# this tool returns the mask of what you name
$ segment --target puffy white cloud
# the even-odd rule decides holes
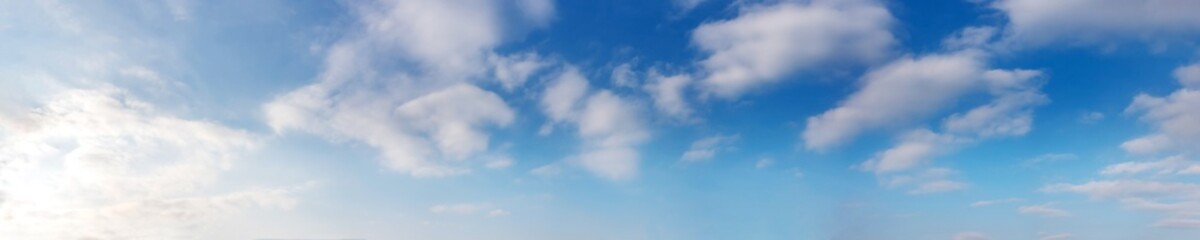
[[[991,6],[1003,12],[1009,20],[1005,33],[1006,41],[1021,44],[1031,44],[1035,45],[1059,42],[1075,44],[1092,44],[1121,39],[1131,39],[1153,41],[1182,37],[1194,36],[1200,32],[1200,15],[1193,14],[1200,11],[1200,2],[1193,1],[1131,0],[1081,1],[1004,0],[993,1]]]
[[[991,239],[985,235],[985,234],[977,232],[961,232],[952,236],[952,240],[986,240]]]
[[[518,87],[535,72],[549,64],[529,53],[498,57],[492,50],[513,32],[506,28],[521,24],[506,24],[506,4],[513,4],[519,13],[538,21],[553,14],[552,3],[541,1],[499,2],[476,0],[433,1],[418,0],[351,3],[357,23],[346,37],[337,41],[328,48],[324,66],[316,82],[281,95],[262,107],[268,124],[278,132],[297,131],[318,134],[331,139],[359,141],[378,149],[389,168],[416,176],[445,176],[465,173],[470,170],[461,164],[438,160],[468,159],[488,150],[488,135],[484,128],[491,126],[504,127],[512,121],[514,113],[498,96],[473,85],[469,82],[494,76],[506,90]]]
[[[736,141],[740,137],[736,135],[731,136],[718,135],[702,138],[697,140],[692,143],[688,150],[683,153],[681,160],[685,162],[697,162],[711,159],[720,151],[731,148],[729,145]]]
[[[802,136],[808,149],[820,150],[845,142],[864,131],[876,128],[891,127],[923,119],[962,96],[976,91],[985,91],[994,98],[990,103],[979,106],[962,113],[951,114],[943,119],[940,132],[922,128],[911,130],[900,136],[894,146],[880,152],[860,165],[860,169],[881,174],[897,173],[923,165],[935,157],[950,152],[959,146],[990,138],[1023,135],[1030,131],[1032,123],[1032,108],[1049,101],[1040,91],[1040,72],[1029,70],[983,70],[980,51],[968,49],[951,54],[927,56],[919,59],[903,59],[870,73],[865,77],[866,85],[838,107],[810,119]],[[930,181],[917,189],[951,190],[960,188],[966,184],[950,181]]]
[[[861,89],[850,96],[835,108],[808,119],[807,124],[802,136],[806,147],[815,150],[824,150],[847,142],[864,131],[885,127],[892,127],[922,119],[944,107],[957,97],[967,92],[973,87],[979,86],[984,69],[978,51],[961,51],[948,54],[938,54],[917,58],[905,57],[870,72],[862,80],[865,84]]]
[[[803,3],[783,1],[770,5],[749,5],[742,8],[738,17],[729,20],[706,23],[694,30],[692,37],[693,43],[709,55],[700,63],[708,75],[699,83],[706,93],[725,98],[734,98],[754,89],[776,82],[795,72],[843,63],[860,63],[877,61],[888,55],[889,49],[895,41],[889,29],[894,20],[887,9],[872,1],[818,1]]]
[[[415,129],[427,132],[436,143],[441,152],[453,158],[462,159],[474,153],[485,150],[488,145],[488,136],[478,129],[480,125],[491,124],[502,126],[507,125],[513,121],[514,114],[498,95],[467,84],[460,84],[414,99],[403,104],[396,109],[397,116],[410,124]]]
[[[581,102],[588,92],[588,82],[586,78],[579,73],[577,69],[570,67],[559,74],[549,85],[545,90],[541,98],[541,105],[546,115],[552,120],[556,122],[571,121],[576,120],[578,110],[582,104]]]
[[[649,139],[650,135],[640,114],[641,110],[633,103],[606,90],[602,90],[589,97],[581,113],[581,118],[578,123],[580,137],[584,139],[585,149],[578,157],[581,164],[588,170],[597,175],[614,180],[624,180],[636,176],[640,157],[635,147]]]
[[[494,67],[492,71],[495,79],[501,83],[505,90],[512,91],[522,85],[538,71],[550,66],[551,63],[532,53],[527,53],[508,56],[489,55],[489,63]]]
[[[505,126],[514,118],[512,110],[496,95],[468,84],[456,84],[407,101],[397,92],[385,92],[362,89],[346,90],[356,93],[333,102],[334,92],[322,91],[320,96],[311,96],[318,85],[311,85],[283,96],[264,106],[270,125],[278,131],[293,129],[320,134],[334,138],[346,138],[362,141],[379,149],[385,159],[385,164],[393,169],[417,176],[442,176],[466,173],[466,169],[435,162],[439,159],[465,159],[488,148],[488,137],[481,129],[486,126]]]
[[[641,156],[635,147],[649,139],[650,133],[645,127],[645,121],[642,116],[644,109],[636,102],[621,97],[608,90],[600,90],[589,94],[588,80],[572,67],[567,67],[547,86],[542,95],[541,102],[542,111],[547,115],[549,121],[548,125],[558,123],[569,123],[577,126],[577,134],[582,141],[582,152],[568,158],[572,161],[595,175],[612,180],[626,180],[636,176]],[[546,165],[531,172],[538,175],[556,175],[561,172],[557,165]]]
[[[154,105],[139,100],[125,91],[111,87],[87,90],[75,89],[48,96],[45,102],[14,114],[0,114],[0,186],[0,217],[6,220],[0,226],[0,235],[23,239],[160,239],[185,238],[198,232],[205,223],[250,208],[291,208],[297,203],[290,195],[295,189],[269,189],[217,190],[214,186],[220,174],[231,168],[240,154],[258,145],[258,137],[212,122],[182,119],[159,112]]]
[[[1052,207],[1050,203],[1045,204],[1035,205],[1030,205],[1018,207],[1018,212],[1025,214],[1035,215],[1045,217],[1066,217],[1071,216],[1070,212]]]
[[[412,1],[393,1],[365,2],[351,6],[358,15],[358,21],[362,26],[362,36],[349,41],[360,42],[375,51],[384,51],[373,57],[388,58],[396,58],[388,55],[400,54],[406,60],[413,61],[422,68],[443,77],[457,77],[481,74],[490,49],[500,44],[504,36],[502,16],[497,2],[481,0],[452,0],[446,1],[420,0]]]
[[[687,120],[692,117],[693,111],[689,105],[685,96],[685,92],[692,82],[691,76],[683,75],[663,76],[656,73],[652,73],[647,84],[643,86],[644,90],[652,96],[654,101],[654,106],[657,110],[665,115],[678,120]]]
[[[1141,113],[1140,120],[1150,124],[1156,129],[1155,133],[1127,141],[1122,144],[1122,148],[1131,153],[1140,154],[1146,154],[1157,153],[1169,150],[1174,150],[1186,153],[1194,153],[1195,146],[1200,146],[1200,90],[1190,89],[1180,89],[1166,97],[1156,97],[1144,94],[1138,95],[1126,110],[1127,114]]]
[[[1200,89],[1200,63],[1196,63],[1191,65],[1183,66],[1179,67],[1174,70],[1173,75],[1184,87],[1194,89]]]

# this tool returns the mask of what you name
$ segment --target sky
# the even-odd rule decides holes
[[[557,1],[553,0],[209,1],[184,0],[108,2],[39,0],[0,0],[0,239],[950,239],[1200,239],[1200,69],[1200,0],[927,0],[665,0]]]

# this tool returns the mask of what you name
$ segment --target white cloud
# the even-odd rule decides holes
[[[249,208],[288,209],[298,204],[290,195],[295,189],[265,189],[219,190],[214,186],[220,174],[231,168],[242,153],[259,145],[258,136],[211,122],[182,119],[159,112],[154,105],[139,100],[125,91],[110,86],[97,89],[75,89],[48,96],[46,102],[11,115],[0,115],[0,176],[0,214],[6,221],[0,225],[0,235],[23,239],[81,239],[181,238],[197,233],[198,227],[223,216],[229,216]]]
[[[1113,200],[1130,209],[1153,212],[1163,215],[1162,219],[1151,225],[1159,227],[1178,227],[1191,228],[1200,227],[1196,219],[1200,219],[1200,185],[1189,183],[1124,179],[1120,180],[1092,181],[1081,184],[1054,184],[1043,187],[1042,191],[1051,193],[1060,192],[1069,192],[1082,194],[1096,200]]]
[[[766,168],[771,166],[774,165],[775,161],[774,159],[767,157],[763,157],[765,158],[760,158],[755,164],[755,168],[760,169]]]
[[[685,93],[692,81],[691,77],[687,75],[683,75],[663,76],[656,73],[652,73],[647,84],[643,86],[644,90],[650,94],[653,98],[655,108],[661,113],[674,119],[686,121],[692,117],[693,111],[689,105]]]
[[[1121,175],[1136,174],[1144,172],[1153,172],[1157,174],[1200,174],[1200,163],[1190,160],[1184,156],[1180,155],[1175,155],[1161,160],[1153,161],[1142,161],[1126,162],[1110,165],[1101,170],[1099,174],[1106,175]]]
[[[516,0],[515,3],[517,7],[521,12],[523,18],[536,26],[543,26],[548,25],[551,20],[555,17],[556,11],[555,5],[553,0]]]
[[[913,130],[902,136],[895,146],[879,153],[861,165],[861,169],[881,173],[906,170],[921,165],[935,156],[949,151],[959,145],[987,138],[1024,135],[1031,129],[1032,119],[1032,107],[1040,105],[1047,101],[1044,95],[1037,90],[1041,85],[1034,81],[1040,72],[1024,70],[990,70],[983,73],[981,77],[994,98],[991,103],[974,108],[963,114],[952,114],[943,120],[943,133],[936,133],[926,129]]]
[[[1200,218],[1169,218],[1158,221],[1152,225],[1158,227],[1172,228],[1195,229],[1200,229]]]
[[[1192,89],[1200,89],[1200,63],[1195,63],[1193,64],[1179,67],[1174,70],[1173,75],[1184,87]]]
[[[347,35],[328,48],[324,67],[315,82],[279,96],[263,106],[267,122],[277,132],[297,131],[318,134],[333,140],[349,140],[362,142],[379,150],[386,165],[395,170],[421,177],[454,175],[469,172],[463,163],[438,160],[467,159],[488,150],[489,139],[484,127],[508,125],[514,117],[511,109],[495,94],[474,86],[470,81],[488,77],[489,70],[507,90],[516,88],[545,64],[536,56],[528,53],[511,56],[498,56],[492,51],[509,33],[506,28],[520,24],[505,24],[502,3],[475,0],[419,1],[389,1],[351,4],[357,23]],[[544,8],[553,6],[535,1],[524,1],[520,7],[525,14],[551,14]]]
[[[1060,233],[1058,234],[1042,234],[1039,238],[1039,240],[1067,240],[1072,239],[1074,238],[1072,234],[1064,233]]]
[[[982,27],[966,27],[953,35],[944,39],[942,43],[943,47],[950,50],[958,50],[965,49],[982,48],[986,47],[994,41],[998,31],[996,28],[988,26],[984,26]]]
[[[917,185],[917,187],[907,192],[910,194],[925,194],[943,192],[959,190],[966,188],[968,185],[962,182],[949,180],[933,180],[935,181],[924,182]]]
[[[365,2],[350,7],[357,12],[363,32],[360,37],[347,41],[365,45],[372,51],[383,51],[374,56],[364,53],[361,57],[370,57],[393,58],[390,54],[399,54],[408,60],[413,61],[423,70],[432,71],[434,76],[457,78],[481,74],[490,49],[500,44],[504,36],[502,16],[497,2],[478,0],[452,0],[446,1],[424,0],[414,1],[386,1],[369,3]]]
[[[1000,199],[990,200],[978,201],[973,203],[968,206],[973,207],[985,207],[994,205],[998,204],[1011,203],[1020,202],[1024,201],[1024,199],[1016,198],[1007,198],[1005,199]]]
[[[802,137],[808,149],[821,151],[844,143],[869,130],[910,126],[927,119],[963,96],[977,92],[985,92],[992,97],[992,101],[962,113],[956,113],[943,118],[940,131],[923,128],[915,128],[900,135],[895,145],[876,154],[856,167],[862,170],[873,172],[891,187],[912,186],[908,193],[917,194],[951,191],[966,188],[969,184],[944,178],[947,174],[930,174],[938,172],[953,172],[948,169],[932,168],[922,173],[904,172],[925,165],[936,157],[953,151],[958,147],[991,138],[1024,135],[1032,129],[1032,108],[1049,101],[1041,92],[1041,71],[985,69],[984,59],[986,53],[976,49],[964,49],[949,53],[932,55],[916,58],[906,57],[872,71],[863,77],[864,87],[844,100],[839,106],[820,115],[809,118]]]
[[[1003,12],[1008,18],[1009,22],[1005,32],[1006,41],[1021,44],[1030,44],[1035,45],[1052,43],[1085,44],[1102,44],[1112,40],[1127,39],[1157,41],[1181,37],[1194,36],[1200,32],[1200,15],[1193,14],[1200,11],[1200,2],[1192,1],[1124,0],[1100,1],[1053,1],[1031,0],[997,0],[990,5]]]
[[[562,171],[561,167],[557,164],[547,164],[549,165],[544,165],[530,170],[529,172],[534,175],[544,177],[550,177],[559,175]]]
[[[884,173],[905,170],[912,168],[927,161],[935,155],[946,150],[941,147],[951,143],[956,140],[953,137],[937,134],[925,129],[919,129],[904,135],[899,143],[895,146],[884,151],[878,153],[873,157],[860,165],[863,170],[872,171],[876,173]]]
[[[986,240],[991,239],[985,235],[985,234],[977,232],[961,232],[956,234],[951,238],[954,240]]]
[[[893,19],[887,9],[871,1],[815,1],[804,3],[782,1],[773,5],[749,5],[742,8],[738,17],[729,20],[706,23],[700,26],[693,32],[692,42],[709,56],[700,63],[708,74],[699,84],[706,93],[725,98],[734,98],[747,92],[778,81],[797,71],[810,70],[839,63],[853,63],[872,62],[884,58],[895,41],[889,29]]]
[[[972,51],[963,51],[950,54],[931,55],[915,59],[906,57],[872,71],[863,77],[864,86],[845,100],[836,108],[829,110],[818,116],[810,117],[802,136],[806,147],[815,150],[823,150],[845,143],[867,130],[906,124],[927,117],[979,84],[984,70],[979,58],[979,53]]]
[[[707,0],[672,0],[675,6],[679,8],[684,11],[687,11],[692,9],[706,1]]]
[[[1144,94],[1138,95],[1126,110],[1127,114],[1141,114],[1139,119],[1153,126],[1156,131],[1148,135],[1127,141],[1120,146],[1128,152],[1136,154],[1147,154],[1158,153],[1169,150],[1180,151],[1184,153],[1195,153],[1196,146],[1200,146],[1200,120],[1200,108],[1195,107],[1200,105],[1200,90],[1192,89],[1180,89],[1166,97],[1156,97]]]
[[[488,61],[494,67],[492,71],[494,78],[499,81],[505,90],[511,91],[521,86],[537,72],[551,65],[551,63],[532,53],[526,53],[507,56],[489,55]]]
[[[963,135],[985,138],[1001,136],[1018,136],[1023,135],[1030,131],[1032,123],[1032,107],[1041,105],[1049,101],[1039,90],[1040,84],[1030,82],[1041,75],[1039,71],[1023,70],[1006,71],[1000,70],[991,70],[984,73],[983,77],[988,84],[991,92],[996,98],[989,104],[977,107],[964,114],[954,114],[945,119],[943,127],[948,132]]]
[[[697,140],[692,143],[688,150],[683,153],[681,160],[685,162],[698,162],[712,159],[719,151],[726,150],[732,148],[728,146],[737,141],[739,137],[738,135],[727,136],[723,135],[716,135],[703,138]]]
[[[513,121],[514,114],[498,95],[467,84],[460,84],[416,98],[401,105],[396,109],[397,117],[407,121],[412,128],[426,132],[434,141],[442,153],[456,159],[461,159],[488,148],[488,136],[479,130],[480,126],[490,124],[501,126],[505,126]]]
[[[503,209],[494,209],[490,211],[489,210],[488,215],[490,217],[500,217],[509,215],[509,212]]]
[[[621,87],[634,87],[638,85],[637,74],[633,71],[630,63],[623,63],[613,68],[610,77],[613,85]]]
[[[1078,122],[1086,124],[1090,124],[1098,122],[1102,120],[1106,117],[1104,113],[1092,111],[1090,112],[1085,112],[1080,115],[1078,119]]]
[[[577,120],[578,110],[581,104],[581,100],[586,96],[588,89],[588,80],[573,67],[568,67],[555,78],[544,91],[541,100],[541,105],[546,115],[554,122],[573,121]]]
[[[1090,181],[1086,183],[1074,185],[1070,184],[1054,184],[1043,187],[1042,190],[1048,192],[1072,192],[1084,194],[1096,199],[1115,199],[1138,198],[1156,197],[1165,196],[1174,196],[1188,198],[1195,198],[1200,197],[1200,185],[1187,183],[1181,183],[1135,180],[1110,180],[1106,181]]]
[[[585,168],[593,173],[606,178],[616,180],[624,180],[636,176],[640,157],[635,147],[648,139],[650,135],[645,128],[643,120],[640,115],[641,110],[637,105],[606,90],[603,90],[589,97],[583,109],[578,124],[580,137],[584,139],[585,149],[583,153],[579,155],[579,161]]]
[[[878,175],[886,186],[890,188],[904,187],[909,188],[908,194],[918,195],[944,192],[960,190],[967,188],[968,184],[951,179],[959,173],[951,169],[943,168],[930,168],[918,173],[909,174],[887,175]]]
[[[595,175],[612,180],[626,180],[636,176],[640,159],[636,146],[646,141],[651,136],[645,127],[641,105],[628,99],[623,98],[608,90],[602,90],[589,94],[588,80],[572,67],[567,67],[542,93],[541,106],[549,121],[546,126],[558,123],[574,123],[577,127],[577,134],[582,140],[582,151],[569,159]],[[560,172],[555,166],[553,171],[544,167],[533,170],[535,174],[544,175],[551,173],[555,175]]]
[[[489,217],[498,217],[508,215],[507,211],[503,209],[494,207],[489,203],[456,203],[452,204],[440,204],[429,207],[430,212],[435,214],[452,215],[472,215],[483,214]]]
[[[485,166],[489,168],[496,169],[503,169],[512,166],[514,161],[510,158],[506,156],[497,156],[492,158],[486,162]]]
[[[1018,208],[1018,212],[1025,214],[1036,215],[1044,217],[1067,217],[1072,216],[1070,212],[1052,207],[1050,203],[1046,203],[1048,204],[1022,206]]]
[[[1080,158],[1077,155],[1068,153],[1048,153],[1033,157],[1022,162],[1022,165],[1029,166],[1046,163],[1058,162],[1062,161],[1075,160]]]

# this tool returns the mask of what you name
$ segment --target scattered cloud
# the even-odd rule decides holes
[[[1025,199],[1017,198],[1006,198],[1004,199],[986,200],[982,201],[978,201],[973,203],[968,206],[972,207],[985,207],[1000,204],[1012,203],[1023,202]]]
[[[596,175],[612,180],[626,180],[635,177],[641,157],[635,147],[649,139],[650,135],[643,117],[644,108],[635,101],[619,96],[608,90],[600,90],[590,93],[587,79],[572,67],[567,67],[544,91],[541,100],[542,111],[548,116],[549,124],[570,123],[575,124],[578,129],[577,133],[583,142],[583,151],[569,159]]]
[[[806,148],[813,150],[825,150],[846,143],[865,131],[885,127],[896,127],[900,124],[907,124],[931,115],[978,84],[984,70],[978,52],[970,51],[963,51],[955,53],[933,55],[917,58],[905,57],[871,71],[862,78],[864,85],[835,108],[813,117],[808,118],[806,127],[802,135]]]
[[[457,203],[453,204],[440,204],[432,206],[428,209],[431,213],[445,215],[460,215],[465,216],[482,214],[488,217],[499,217],[509,215],[508,211],[503,209],[494,207],[489,203]]]
[[[1099,112],[1091,111],[1089,112],[1085,112],[1081,114],[1080,115],[1077,121],[1084,124],[1093,124],[1098,122],[1102,120],[1106,117],[1104,113]]]
[[[585,151],[578,156],[579,163],[594,174],[613,180],[625,180],[636,176],[641,154],[634,148],[649,139],[650,133],[645,128],[643,119],[640,115],[641,109],[636,103],[618,96],[606,90],[602,90],[589,97],[582,111],[578,125],[580,137],[584,139]]]
[[[840,63],[855,63],[874,62],[888,56],[895,39],[889,30],[894,20],[886,8],[872,1],[815,1],[804,3],[781,1],[768,5],[751,4],[741,7],[737,17],[729,20],[705,23],[694,30],[691,41],[708,56],[699,63],[708,74],[700,80],[700,88],[707,94],[729,99],[735,98],[747,92],[782,80],[787,76],[798,71],[811,70]]]
[[[956,234],[951,238],[954,240],[986,240],[990,239],[987,235],[977,232],[961,232]]]
[[[1186,153],[1193,153],[1194,146],[1200,145],[1200,120],[1200,108],[1193,107],[1200,105],[1200,89],[1182,88],[1165,97],[1158,97],[1142,94],[1135,97],[1133,101],[1125,110],[1126,114],[1140,114],[1140,120],[1151,125],[1156,131],[1148,135],[1124,142],[1121,147],[1128,152],[1135,154],[1152,154],[1170,150],[1179,151]]]
[[[1060,233],[1058,234],[1043,234],[1042,233],[1038,240],[1067,240],[1072,239],[1075,237],[1071,234],[1065,233]]]
[[[774,165],[775,161],[773,158],[765,157],[758,159],[755,164],[755,168],[759,169],[763,169],[771,166]]]
[[[247,188],[219,191],[214,185],[220,175],[240,160],[241,154],[259,145],[259,137],[218,123],[180,118],[160,112],[154,106],[118,88],[104,87],[97,89],[73,89],[49,96],[43,105],[31,107],[13,115],[0,115],[0,164],[0,215],[6,219],[0,230],[3,235],[25,239],[67,239],[88,238],[121,239],[149,237],[170,238],[185,236],[212,220],[248,209],[290,209],[298,203],[291,195],[300,188]]]
[[[1200,17],[1193,13],[1200,11],[1200,2],[1186,1],[1124,0],[1100,2],[1096,1],[1051,1],[1029,0],[1000,0],[991,2],[990,6],[1002,12],[1008,19],[1004,41],[1013,44],[1034,46],[1054,43],[1077,44],[1106,44],[1121,40],[1158,41],[1167,41],[1180,37],[1193,36],[1200,32]]]
[[[879,175],[885,186],[892,188],[904,187],[909,189],[906,193],[915,195],[928,194],[961,190],[970,186],[962,181],[953,180],[954,177],[959,174],[957,171],[945,168],[930,168],[918,173],[906,174]]]
[[[610,75],[610,79],[613,85],[620,87],[626,87],[630,88],[635,87],[639,84],[637,73],[632,69],[632,65],[629,63],[623,63],[613,68],[613,69]]]
[[[1027,166],[1032,166],[1042,164],[1057,162],[1075,160],[1080,158],[1077,155],[1068,153],[1048,153],[1033,157],[1022,162],[1022,165]]]
[[[1190,89],[1200,89],[1200,63],[1195,63],[1193,64],[1179,67],[1174,70],[1173,75],[1179,82],[1183,86]]]
[[[692,82],[692,78],[687,75],[683,75],[663,76],[653,71],[650,75],[648,83],[642,87],[652,96],[655,108],[661,113],[673,119],[681,121],[688,121],[692,119],[693,115],[693,111],[687,100],[686,91]]]
[[[449,159],[469,159],[489,149],[488,127],[503,127],[512,122],[515,114],[497,95],[476,86],[472,81],[486,79],[490,70],[505,89],[514,89],[544,65],[536,55],[497,56],[492,50],[516,30],[505,29],[516,24],[505,24],[500,3],[473,0],[439,1],[414,1],[390,1],[354,3],[349,6],[356,21],[351,34],[332,44],[327,50],[324,66],[315,82],[283,94],[263,106],[268,124],[278,133],[293,131],[317,134],[332,139],[362,142],[379,150],[388,168],[420,177],[450,176],[470,172],[461,162],[441,161]],[[520,1],[517,7],[534,18],[547,18],[553,11],[551,3],[544,1]]]
[[[739,139],[739,135],[716,135],[699,139],[693,142],[688,150],[683,153],[681,160],[685,162],[698,162],[712,159],[719,151],[727,151],[733,148],[729,146]]]
[[[1026,214],[1035,215],[1045,217],[1068,217],[1072,215],[1067,211],[1052,207],[1053,203],[1046,203],[1047,204],[1021,206],[1017,208],[1019,213]]]
[[[1200,163],[1188,159],[1181,155],[1175,155],[1161,160],[1153,161],[1144,161],[1126,162],[1110,165],[1101,170],[1099,174],[1106,175],[1125,175],[1136,174],[1146,172],[1153,172],[1160,175],[1169,174],[1200,174]]]

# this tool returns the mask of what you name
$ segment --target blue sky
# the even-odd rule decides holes
[[[1041,1],[1037,0],[948,0],[926,1],[840,0],[671,0],[655,1],[451,0],[347,1],[135,1],[115,3],[41,0],[0,2],[0,235],[24,239],[953,239],[1195,239],[1200,232],[1200,32],[1200,1],[1170,0]]]

